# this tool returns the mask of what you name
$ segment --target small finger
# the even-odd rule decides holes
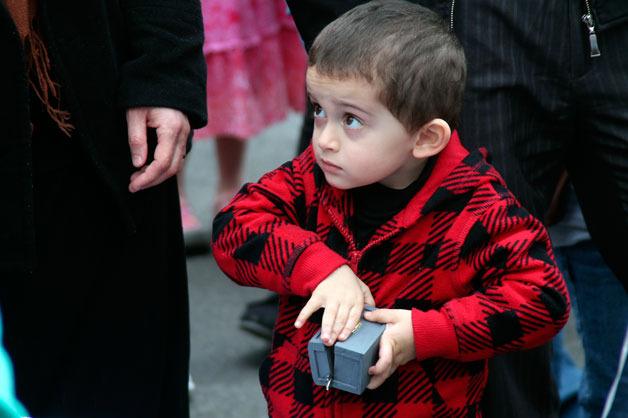
[[[364,304],[367,305],[375,307],[375,302],[371,292],[368,286],[362,282],[361,284],[363,293],[364,295]]]
[[[340,340],[343,341],[347,339],[356,328],[361,319],[362,310],[355,306],[350,310],[346,323],[346,325],[339,337]]]
[[[311,297],[306,304],[302,309],[299,314],[294,324],[296,328],[301,328],[307,319],[315,312],[320,309],[321,305],[317,298]]]
[[[349,312],[350,308],[345,305],[341,305],[338,310],[333,326],[331,336],[331,343],[333,344],[337,338],[345,328],[349,316]]]
[[[380,341],[379,354],[378,360],[375,365],[371,367],[370,372],[372,370],[374,375],[383,374],[391,368],[392,364],[392,346],[387,338],[383,337]]]
[[[328,345],[332,345],[331,339],[331,335],[334,323],[335,322],[338,309],[338,305],[334,304],[333,305],[325,306],[325,309],[323,315],[321,327],[321,337],[324,343]]]
[[[377,363],[369,369],[369,374],[373,376],[366,387],[370,389],[375,389],[385,382],[385,381],[392,373],[392,356],[388,356],[383,347],[388,345],[388,343],[382,344],[380,342],[380,357]],[[392,350],[391,346],[389,350]]]
[[[382,375],[378,374],[379,375],[373,375],[370,380],[367,386],[367,388],[372,390],[375,389],[385,382],[387,376]]]

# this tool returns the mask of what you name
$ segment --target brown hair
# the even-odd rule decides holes
[[[319,74],[337,79],[360,77],[373,84],[380,90],[379,99],[409,132],[415,132],[430,119],[441,118],[448,122],[452,128],[456,128],[462,103],[466,74],[466,65],[463,50],[455,36],[450,33],[444,20],[435,13],[421,6],[398,0],[370,1],[352,9],[325,27],[315,40],[309,52],[309,66],[314,66]]]

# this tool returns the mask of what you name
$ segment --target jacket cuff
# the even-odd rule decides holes
[[[426,312],[416,309],[412,309],[412,321],[416,354],[417,359],[422,360],[435,357],[450,358],[450,359],[458,357],[458,342],[453,324],[446,314],[440,311],[432,310]]]
[[[303,250],[295,261],[293,269],[287,273],[287,277],[290,289],[293,294],[301,296],[309,296],[319,284],[337,269],[343,265],[348,264],[348,261],[332,250],[325,244],[321,242],[317,242],[308,246]]]

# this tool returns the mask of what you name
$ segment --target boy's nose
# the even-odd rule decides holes
[[[316,139],[321,149],[331,151],[338,151],[339,145],[338,136],[333,127],[328,125],[321,129],[317,133]]]

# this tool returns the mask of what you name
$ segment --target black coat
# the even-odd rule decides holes
[[[126,222],[130,228],[133,222],[125,205],[126,189],[132,169],[127,141],[124,108],[136,106],[161,106],[177,108],[187,114],[193,127],[200,127],[206,122],[205,99],[205,65],[200,51],[203,40],[202,22],[198,2],[193,0],[178,1],[175,6],[169,1],[126,1],[77,0],[60,2],[41,2],[39,9],[41,31],[45,38],[57,73],[55,79],[61,84],[63,105],[72,115],[72,122],[77,128],[75,141],[80,141],[103,179],[116,197]],[[33,267],[32,234],[28,218],[32,215],[30,197],[29,139],[31,134],[28,101],[29,96],[22,48],[15,28],[7,11],[0,2],[0,52],[2,59],[0,70],[0,185],[4,202],[0,207],[0,272]]]
[[[61,85],[61,107],[70,112],[76,129],[71,139],[64,138],[30,95],[21,42],[9,14],[0,1],[0,193],[0,302],[6,326],[5,343],[15,365],[18,395],[33,416],[94,417],[187,417],[187,380],[189,353],[189,328],[185,264],[175,179],[133,195],[126,191],[132,171],[125,119],[125,108],[140,106],[172,107],[183,111],[196,129],[205,123],[205,65],[202,53],[203,29],[199,1],[119,0],[71,0],[60,2],[39,2],[38,25],[50,55],[53,79]]]

